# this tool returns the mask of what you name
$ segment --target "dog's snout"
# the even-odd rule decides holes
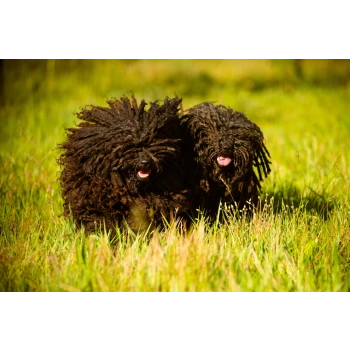
[[[143,157],[140,157],[139,162],[139,167],[142,169],[149,170],[152,166],[152,161],[149,157],[145,156],[141,156]]]
[[[222,154],[229,155],[232,153],[232,147],[231,147],[228,145],[221,145],[220,150]]]

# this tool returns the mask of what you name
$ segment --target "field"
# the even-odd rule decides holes
[[[67,60],[9,61],[3,62],[3,80],[1,88],[0,133],[0,291],[331,291],[350,291],[350,61],[342,60],[242,60],[106,60]],[[123,231],[112,241],[107,233],[101,232],[88,236],[75,229],[71,221],[62,217],[62,201],[58,180],[60,169],[56,161],[59,155],[57,147],[65,138],[65,127],[73,126],[77,121],[75,113],[86,104],[105,105],[108,98],[129,95],[133,91],[137,99],[149,101],[175,95],[182,97],[184,110],[206,100],[226,105],[243,112],[262,129],[272,159],[272,172],[263,184],[261,210],[252,219],[228,217],[226,223],[209,226],[203,219],[195,222],[191,231],[185,233],[170,224],[168,231],[153,232],[152,236]]]

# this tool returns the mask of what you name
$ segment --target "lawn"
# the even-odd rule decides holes
[[[0,291],[350,291],[350,60],[120,60],[7,60],[2,63],[3,75],[0,116]],[[63,203],[58,182],[60,169],[56,161],[59,155],[57,145],[65,140],[65,128],[77,124],[76,113],[85,105],[106,105],[106,99],[132,94],[139,100],[149,101],[175,95],[182,97],[184,110],[202,101],[214,101],[244,113],[262,129],[271,158],[271,173],[263,183],[260,211],[251,219],[228,216],[224,224],[208,225],[204,219],[198,219],[188,233],[172,225],[165,231],[156,231],[151,234],[120,231],[112,241],[106,231],[88,235],[75,229],[73,223],[61,216]]]

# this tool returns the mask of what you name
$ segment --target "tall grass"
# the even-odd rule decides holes
[[[303,61],[297,70],[293,61],[146,61],[5,61],[4,105],[0,111],[0,290],[5,291],[350,291],[349,263],[350,259],[350,190],[349,186],[350,142],[350,86],[349,79],[350,65],[348,61]],[[272,159],[272,173],[264,182],[260,211],[251,219],[238,219],[223,208],[225,224],[208,225],[203,218],[193,222],[192,228],[185,232],[180,226],[170,222],[168,230],[145,233],[118,232],[114,238],[104,231],[88,236],[76,229],[72,221],[62,218],[62,200],[57,180],[60,170],[56,162],[58,155],[57,144],[65,140],[64,127],[73,126],[76,121],[75,113],[86,104],[104,105],[107,98],[131,92],[139,99],[153,100],[176,95],[183,97],[183,109],[205,100],[216,101],[243,112],[263,130]]]

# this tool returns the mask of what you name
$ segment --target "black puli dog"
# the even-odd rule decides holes
[[[124,97],[107,101],[109,107],[90,106],[83,109],[77,115],[83,122],[76,128],[67,129],[67,140],[59,146],[63,151],[58,161],[63,168],[60,178],[64,201],[64,216],[72,215],[78,227],[84,226],[87,232],[100,228],[114,231],[116,227],[127,223],[132,230],[146,229],[150,224],[161,225],[163,218],[168,219],[176,212],[179,217],[188,209],[188,198],[185,183],[185,175],[183,167],[183,146],[178,109],[182,99],[176,98],[166,98],[162,104],[151,102],[147,110],[146,103],[143,99],[139,105],[133,95],[131,99]]]
[[[190,109],[187,114],[181,116],[181,122],[184,133],[184,139],[186,150],[189,186],[193,192],[192,201],[192,212],[201,209],[205,214],[214,219],[218,213],[220,203],[234,206],[235,209],[247,208],[249,213],[257,204],[259,191],[261,187],[260,181],[270,173],[269,153],[264,144],[263,134],[258,126],[246,118],[244,114],[233,110],[222,105],[215,105],[207,101]]]

